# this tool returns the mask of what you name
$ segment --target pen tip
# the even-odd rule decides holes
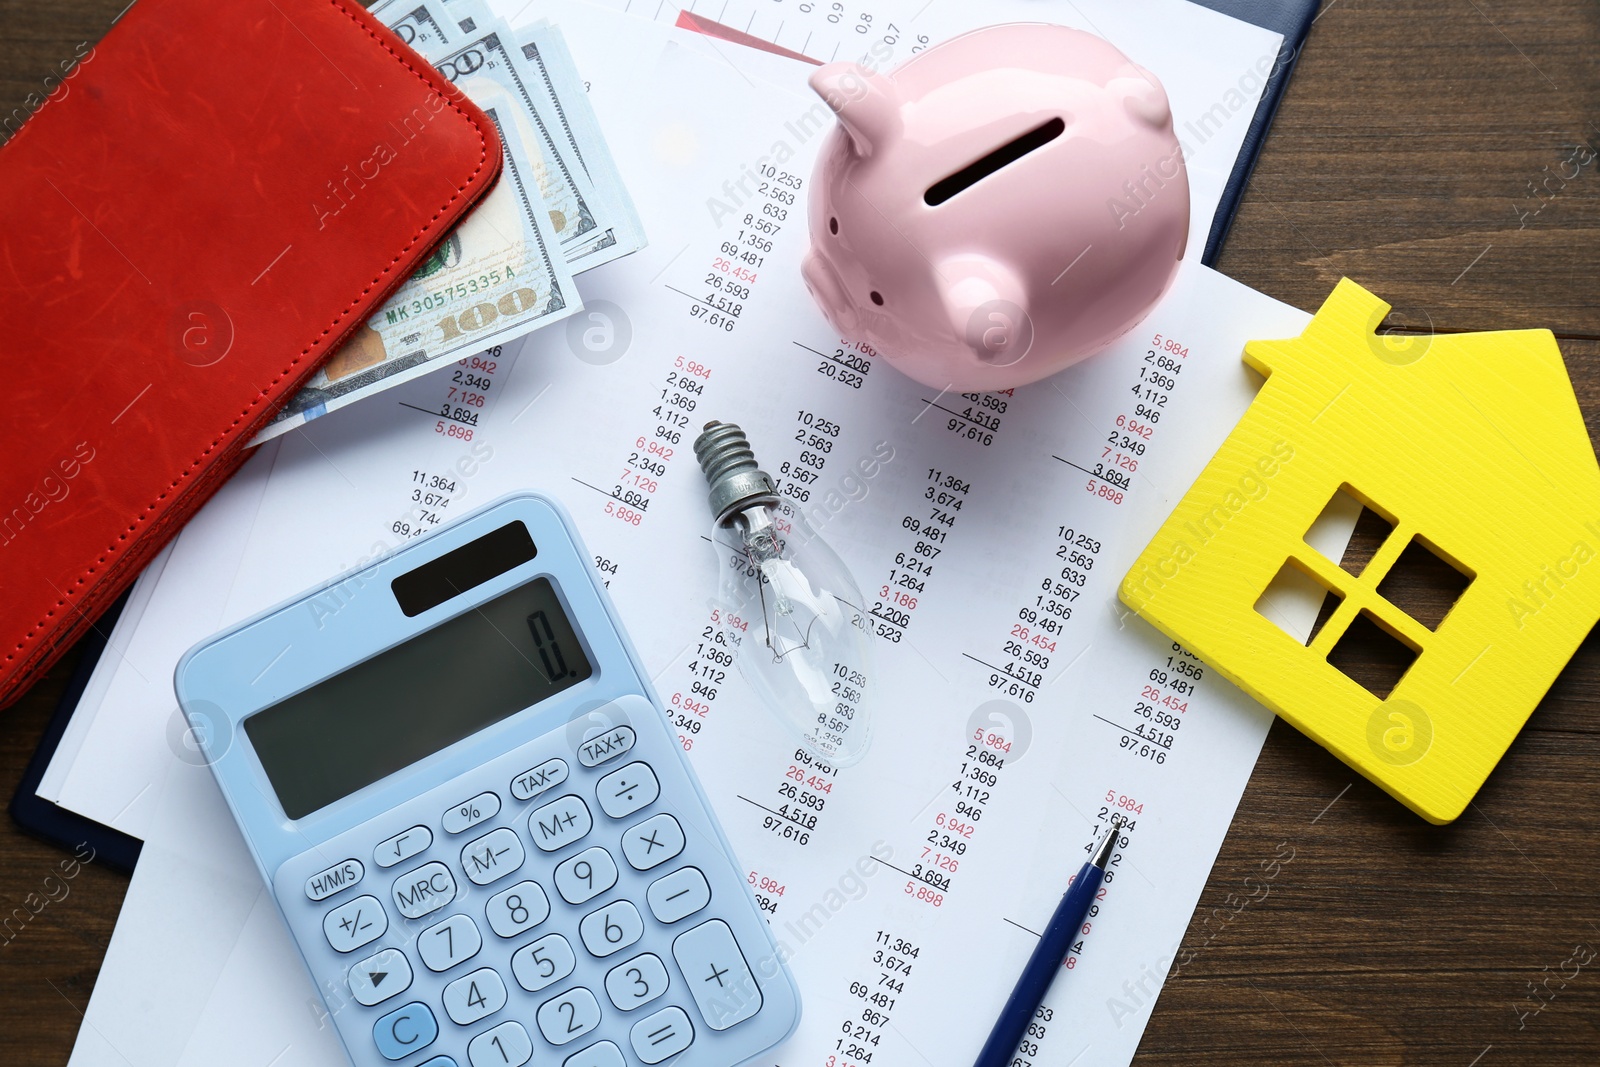
[[[1094,850],[1091,861],[1094,866],[1104,869],[1109,861],[1119,833],[1128,820],[1120,814],[1113,814],[1110,819],[1110,825],[1102,835]]]

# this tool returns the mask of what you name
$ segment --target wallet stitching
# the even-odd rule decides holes
[[[150,504],[145,507],[96,561],[78,576],[56,602],[5,656],[3,662],[10,665],[45,626],[98,569],[119,552],[130,536],[219,446],[223,444],[305,357],[320,345],[349,314],[418,242],[478,178],[487,163],[489,155],[483,127],[444,92],[440,92],[448,104],[476,131],[480,141],[480,160],[470,174],[458,184],[454,193],[428,221],[417,228],[407,243],[320,333],[273,378],[243,410]],[[438,84],[427,74],[419,70],[340,0],[329,0],[330,4],[346,16],[427,87],[438,90]]]

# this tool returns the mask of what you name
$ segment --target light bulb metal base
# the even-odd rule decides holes
[[[718,524],[726,523],[734,514],[751,508],[777,506],[779,499],[773,479],[758,465],[746,434],[737,424],[713,421],[708,423],[692,445],[709,487],[709,504]]]

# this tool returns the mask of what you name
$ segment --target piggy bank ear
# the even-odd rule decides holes
[[[986,256],[969,254],[945,258],[937,264],[937,280],[948,321],[956,337],[961,338],[978,361],[991,366],[1009,366],[1018,362],[1028,353],[1034,338],[1034,328],[1029,314],[1027,289],[1008,267]]]
[[[855,63],[840,62],[821,66],[809,79],[809,84],[835,113],[841,125],[845,129],[856,152],[864,158],[899,134],[900,126],[899,110],[893,83]]]
[[[1170,125],[1172,117],[1168,98],[1161,82],[1152,74],[1141,67],[1133,66],[1137,76],[1117,79],[1113,84],[1114,88],[1120,86],[1123,92],[1123,105],[1130,116],[1145,123],[1155,129],[1163,129]]]

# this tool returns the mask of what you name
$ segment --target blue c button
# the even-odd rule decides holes
[[[423,1002],[412,1002],[379,1019],[374,1026],[374,1041],[383,1056],[391,1060],[399,1060],[431,1044],[439,1034],[435,1016]]]

